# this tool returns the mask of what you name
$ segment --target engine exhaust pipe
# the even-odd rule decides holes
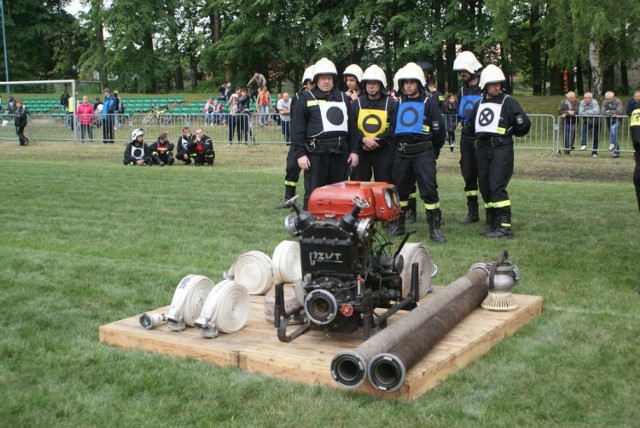
[[[476,308],[478,307],[487,295],[488,289],[484,281],[473,284],[460,295],[443,307],[435,314],[426,320],[427,325],[406,336],[403,341],[388,352],[378,354],[371,359],[368,369],[368,378],[372,385],[379,390],[392,392],[400,388],[405,380],[407,372],[431,350],[447,333]]]
[[[474,285],[481,284],[486,288],[487,270],[478,268],[471,271],[454,281],[427,301],[352,350],[341,351],[333,358],[331,366],[331,373],[338,384],[346,388],[354,388],[362,384],[366,377],[370,361],[377,355],[388,352],[404,340],[407,336],[424,327],[424,323],[446,305],[458,297]]]

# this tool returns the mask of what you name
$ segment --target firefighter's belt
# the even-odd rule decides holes
[[[307,139],[306,146],[309,152],[314,152],[318,148],[334,148],[339,149],[343,147],[346,143],[346,137],[336,137],[332,138],[317,138]]]
[[[513,140],[509,137],[490,137],[486,138],[476,139],[476,147],[482,146],[483,147],[491,147],[493,148],[498,147],[504,144],[510,144]]]
[[[433,147],[432,141],[423,141],[425,142],[411,143],[413,144],[403,143],[399,143],[397,146],[398,151],[405,154],[412,154],[419,153]]]

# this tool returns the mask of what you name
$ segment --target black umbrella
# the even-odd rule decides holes
[[[426,61],[419,61],[421,62],[417,62],[417,65],[421,67],[423,70],[427,70],[433,68],[433,65],[430,63]]]

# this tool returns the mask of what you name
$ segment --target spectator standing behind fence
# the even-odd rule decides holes
[[[65,128],[70,128],[70,116],[68,115],[69,97],[69,96],[66,90],[61,94],[60,99],[60,103],[62,108],[65,113]]]
[[[283,136],[286,144],[290,146],[290,124],[291,118],[290,114],[291,104],[291,100],[288,93],[284,92],[281,97],[277,103],[277,110],[279,114],[281,127]]]
[[[603,102],[601,113],[606,117],[606,124],[609,130],[610,142],[609,150],[612,154],[612,158],[619,158],[620,154],[617,138],[617,130],[620,123],[620,116],[622,115],[623,109],[622,103],[620,99],[615,97],[614,92],[609,91],[605,93],[605,99]]]
[[[445,116],[445,127],[447,134],[447,141],[450,149],[450,153],[454,151],[455,143],[455,130],[457,126],[457,115],[458,105],[456,97],[454,93],[449,93],[446,98],[443,104],[443,113]]]
[[[593,94],[589,92],[585,92],[583,100],[579,104],[579,114],[582,118],[581,146],[580,150],[584,151],[587,147],[588,134],[589,130],[593,133],[593,138],[592,157],[598,157],[597,153],[599,144],[599,125],[600,127],[599,118],[600,112],[598,102],[593,98]]]
[[[260,126],[263,127],[267,122],[269,113],[270,103],[270,93],[266,86],[262,86],[258,93],[256,103],[260,117]]]
[[[228,131],[228,145],[232,145],[235,133],[238,128],[239,116],[240,113],[238,100],[239,96],[237,92],[231,95],[228,103],[229,107],[229,113],[227,117]],[[239,131],[238,133],[238,143],[240,140]],[[239,88],[237,91],[239,92]]]
[[[111,92],[111,90],[106,87],[103,91],[104,100],[101,114],[103,131],[103,144],[114,144],[114,121],[113,119],[115,111],[115,99]]]
[[[71,96],[68,98],[68,102],[67,117],[70,127],[71,130],[74,130],[75,117],[76,103],[76,98],[75,96]]]
[[[635,188],[639,211],[640,209],[640,90],[636,90],[633,97],[627,105],[626,113],[630,118],[630,130],[634,151],[635,167],[633,175],[633,181]]]
[[[238,143],[243,136],[244,140],[244,145],[248,144],[249,133],[251,135],[251,139],[255,141],[252,134],[252,130],[251,125],[249,120],[250,110],[250,100],[251,102],[250,92],[249,88],[243,88],[240,92],[238,99],[239,119],[236,123],[238,124]]]
[[[568,91],[565,99],[561,101],[558,110],[559,115],[563,120],[562,128],[563,130],[563,148],[562,153],[570,156],[570,151],[575,149],[575,143],[577,123],[577,116],[579,109],[579,102],[577,101],[575,92]]]
[[[81,142],[84,143],[85,141],[85,136],[88,136],[89,140],[93,143],[93,119],[95,112],[94,108],[89,101],[88,96],[84,95],[82,101],[78,106],[76,112],[80,126],[81,136]]]
[[[214,97],[210,97],[206,103],[203,109],[204,121],[204,125],[213,125],[214,123],[214,116],[215,108],[216,104],[213,98]]]
[[[113,95],[115,103],[113,121],[114,125],[114,129],[119,129],[120,127],[120,117],[122,105],[122,101],[117,90],[113,90]]]
[[[29,139],[25,137],[24,132],[28,122],[28,118],[29,112],[23,105],[22,101],[18,99],[19,100],[15,100],[16,109],[14,117],[14,125],[16,129],[16,134],[18,137],[20,146],[27,146],[29,143]]]
[[[100,128],[101,126],[101,114],[103,106],[103,104],[99,97],[96,97],[95,102],[93,105],[94,113],[94,118],[93,123],[95,127]]]

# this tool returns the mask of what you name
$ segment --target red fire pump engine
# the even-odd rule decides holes
[[[388,239],[386,233],[375,228],[378,223],[391,222],[399,217],[401,208],[396,186],[387,183],[349,181],[325,186],[315,189],[310,196],[307,211],[301,209],[296,203],[297,196],[284,203],[281,207],[292,208],[295,213],[285,218],[285,227],[292,236],[299,237],[302,279],[295,284],[296,294],[301,307],[289,313],[285,312],[283,282],[276,285],[274,323],[281,341],[289,342],[312,328],[328,332],[352,333],[362,326],[364,339],[369,338],[375,330],[384,328],[389,317],[398,311],[414,309],[419,298],[417,264],[412,265],[411,286],[404,297],[401,276],[404,262],[400,252],[412,232],[407,232],[395,252],[390,252],[395,244]],[[305,320],[295,331],[287,335],[287,325],[293,320]],[[373,311],[380,307],[386,311],[379,315]]]

